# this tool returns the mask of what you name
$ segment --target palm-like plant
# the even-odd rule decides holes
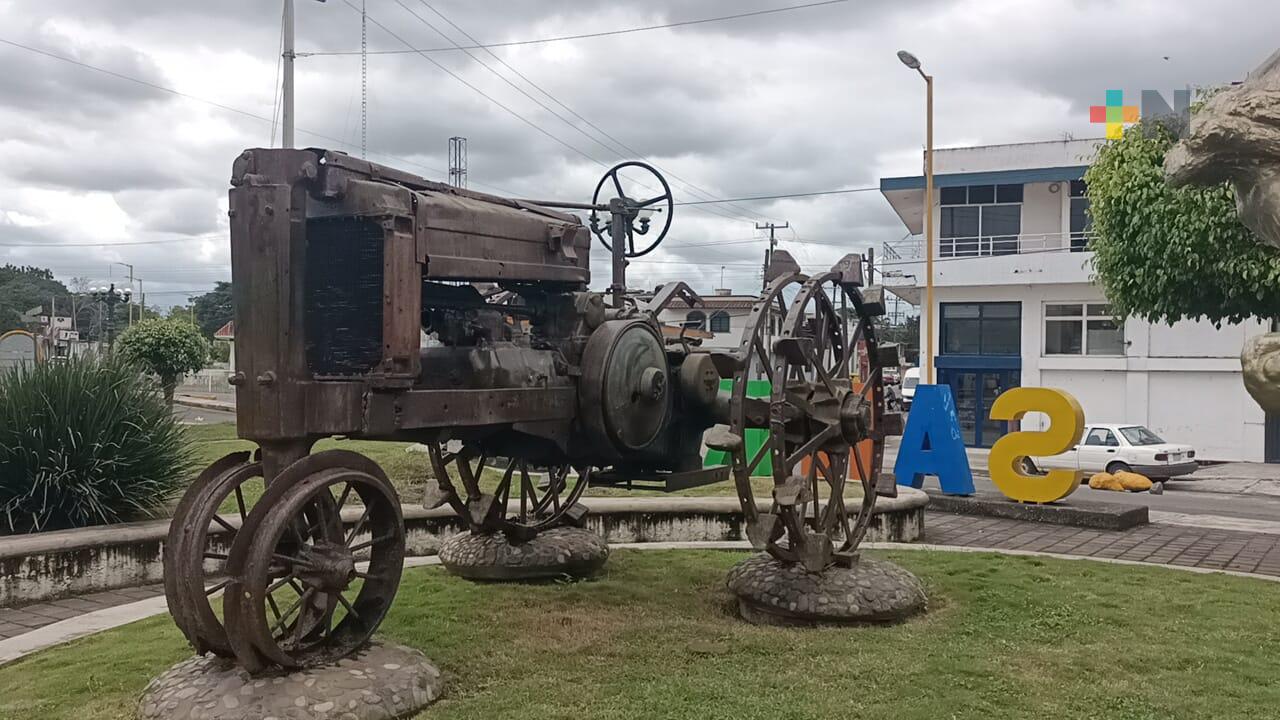
[[[118,522],[149,516],[165,505],[186,482],[194,462],[187,441],[153,381],[141,375],[135,367],[122,360],[110,360],[91,355],[58,362],[19,366],[0,374],[0,534],[22,533]]]

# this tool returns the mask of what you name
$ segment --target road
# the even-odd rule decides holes
[[[234,423],[236,418],[234,413],[225,411],[191,407],[174,404],[174,415],[182,424],[212,424],[228,422]]]
[[[1074,500],[1080,500],[1139,506],[1145,505],[1153,512],[1216,516],[1274,522],[1280,527],[1280,498],[1253,494],[1225,494],[1195,491],[1188,488],[1197,481],[1188,479],[1168,482],[1163,495],[1152,495],[1148,493],[1126,493],[1098,490],[1083,486],[1070,496]],[[995,487],[988,477],[975,475],[974,482],[977,490],[996,492]],[[928,480],[925,485],[936,487],[936,481]]]

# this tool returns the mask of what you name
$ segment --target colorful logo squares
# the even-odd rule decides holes
[[[1106,124],[1106,139],[1116,139],[1121,138],[1125,124],[1137,122],[1139,118],[1139,107],[1123,104],[1123,90],[1106,90],[1106,104],[1090,106],[1090,123]]]

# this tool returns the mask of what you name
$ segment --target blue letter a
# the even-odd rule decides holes
[[[972,495],[975,491],[970,468],[961,435],[953,397],[949,385],[918,385],[896,459],[894,471],[899,484],[920,488],[926,475],[937,476],[943,493],[957,495]]]

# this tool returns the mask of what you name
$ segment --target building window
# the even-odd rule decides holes
[[[713,333],[725,333],[730,331],[730,316],[726,311],[720,310],[712,313],[710,317],[710,331]]]
[[[705,331],[706,329],[706,315],[701,311],[695,310],[688,313],[686,317],[685,327]]]
[[[1086,194],[1087,188],[1084,180],[1073,180],[1070,184],[1070,207],[1069,212],[1071,252],[1085,251],[1092,222],[1089,214],[1090,202]]]
[[[1045,304],[1045,355],[1085,355],[1124,356],[1125,345],[1122,325],[1116,323],[1109,305],[1099,304],[1072,303],[1068,304]]]
[[[1014,254],[1018,252],[1023,194],[1023,184],[1004,184],[941,188],[940,196],[941,212],[939,254],[944,257],[955,257]]]
[[[1021,319],[1021,305],[1016,302],[996,303],[941,303],[941,353],[951,355],[1020,355]]]

